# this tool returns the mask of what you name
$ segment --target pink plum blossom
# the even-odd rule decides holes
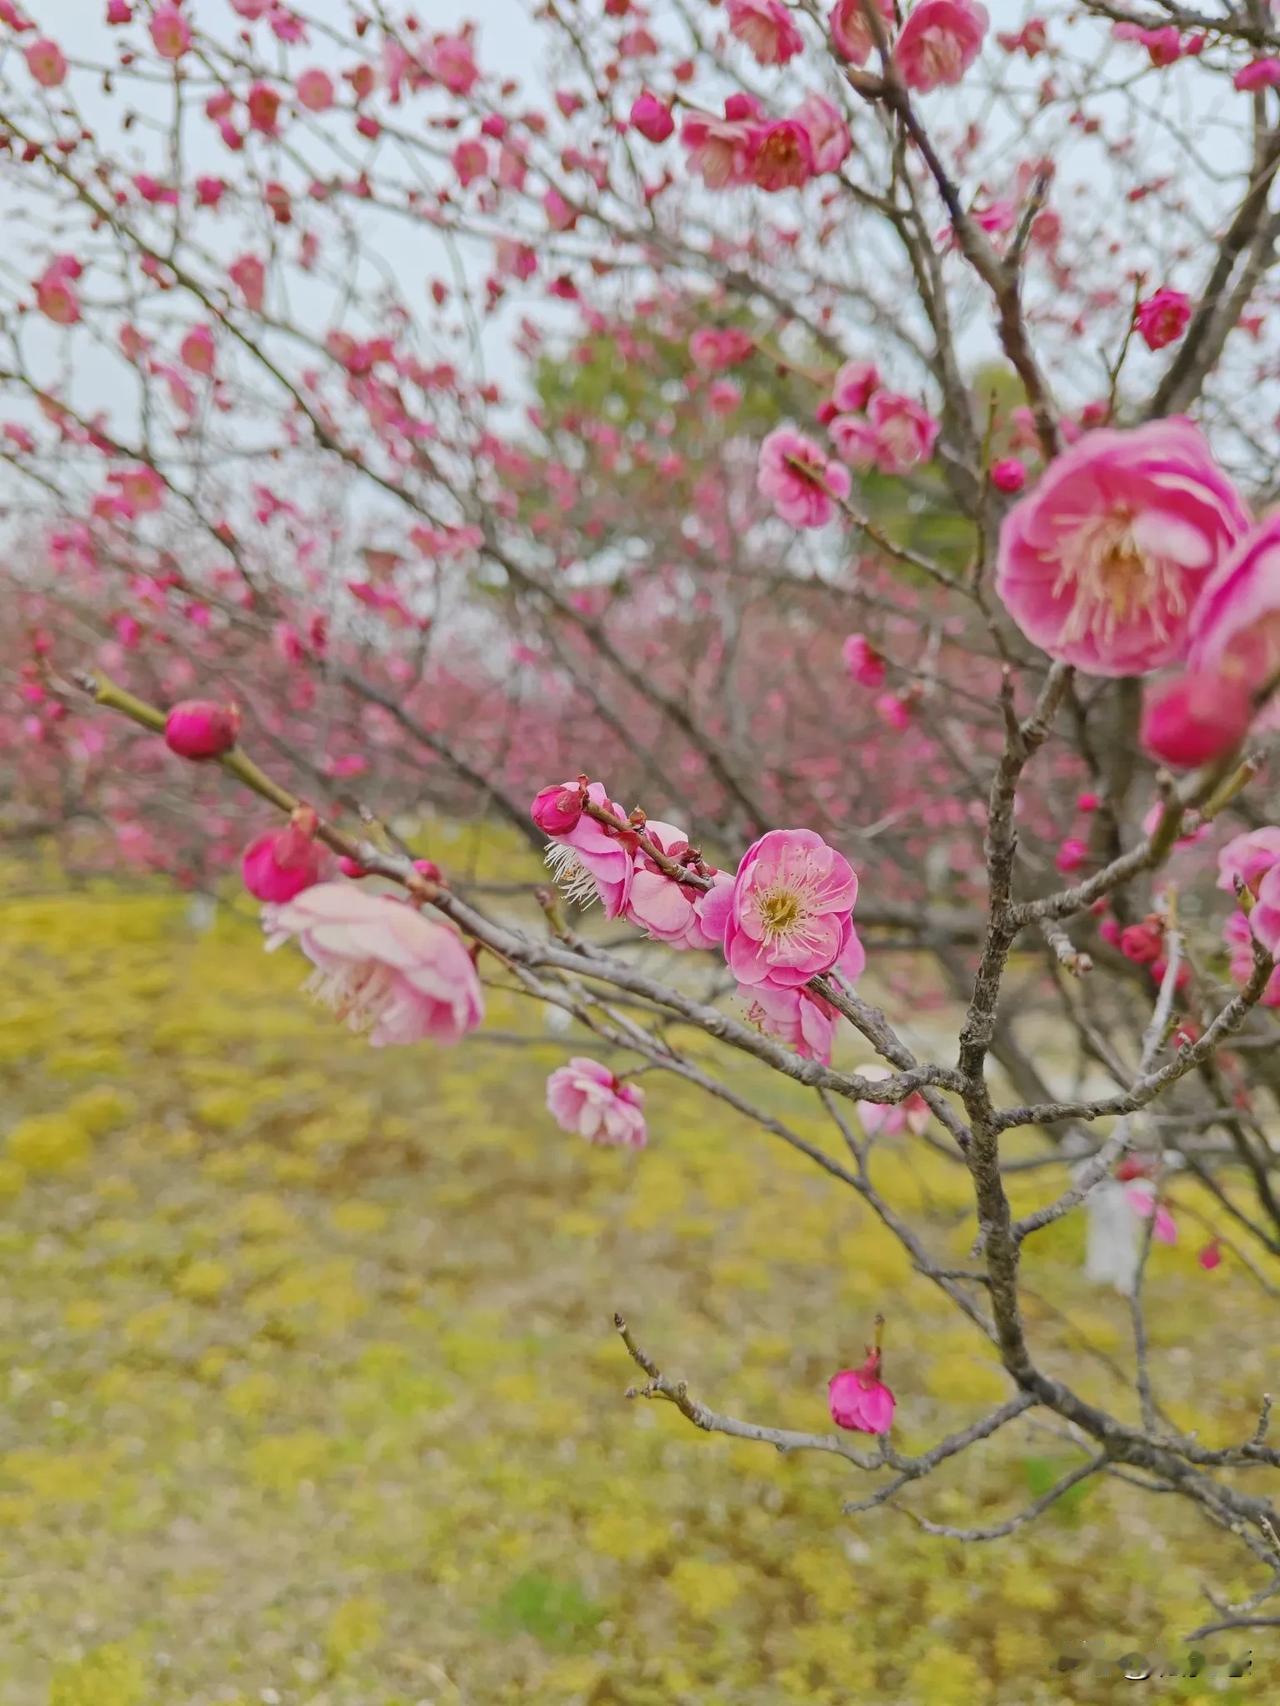
[[[290,900],[263,907],[263,921],[270,950],[293,938],[316,969],[307,988],[375,1047],[410,1044],[427,1038],[452,1044],[481,1023],[484,1011],[483,997],[472,959],[459,935],[447,924],[427,917],[406,902],[362,890],[353,883],[329,882],[310,887]]]
[[[24,51],[24,56],[28,70],[35,81],[44,88],[57,87],[64,81],[67,73],[67,61],[59,45],[51,39],[42,37],[28,44]]]
[[[1172,1216],[1168,1209],[1158,1198],[1154,1184],[1147,1180],[1138,1179],[1124,1187],[1125,1198],[1133,1212],[1141,1219],[1151,1219],[1154,1214],[1154,1236],[1157,1241],[1170,1246],[1177,1242],[1177,1228]]]
[[[1199,1249],[1197,1253],[1197,1263],[1204,1271],[1211,1271],[1217,1268],[1222,1262],[1222,1246],[1220,1240],[1214,1237]]]
[[[583,815],[582,794],[585,778],[543,788],[536,795],[530,809],[533,820],[542,831],[549,836],[566,835],[576,827]]]
[[[725,98],[723,120],[702,112],[689,112],[683,120],[680,139],[690,156],[690,167],[709,189],[722,189],[749,181],[756,134],[762,110],[756,98],[744,93]]]
[[[873,362],[851,361],[846,363],[839,369],[832,388],[831,403],[837,414],[855,414],[863,411],[880,384],[880,374]]]
[[[900,1103],[890,1105],[862,1100],[856,1101],[855,1106],[864,1131],[868,1137],[901,1135],[907,1132],[917,1136],[927,1129],[932,1113],[920,1092],[913,1092]],[[861,1077],[876,1082],[884,1081],[893,1076],[890,1068],[874,1063],[857,1068]]]
[[[1235,894],[1237,882],[1256,893],[1259,882],[1280,860],[1280,827],[1266,826],[1239,834],[1221,848],[1218,855],[1219,878],[1217,886],[1229,894]]]
[[[808,127],[797,117],[775,120],[753,126],[748,135],[747,167],[751,181],[760,188],[770,193],[803,186],[817,171],[814,143]]]
[[[679,949],[721,948],[727,914],[726,901],[733,879],[725,872],[711,871],[712,891],[685,884],[665,873],[643,849],[637,844],[625,917],[652,938]],[[644,826],[644,835],[668,858],[678,862],[689,847],[687,835],[680,828],[651,819]],[[723,897],[716,896],[717,889],[723,891]]]
[[[836,172],[851,152],[852,142],[848,127],[838,108],[824,96],[815,93],[807,96],[795,110],[792,118],[804,127],[809,137],[813,161],[813,170],[819,174]]]
[[[325,855],[314,839],[315,814],[299,815],[282,829],[273,829],[254,840],[244,852],[241,863],[242,878],[247,889],[259,900],[270,903],[288,902],[306,889],[318,883],[323,873]]]
[[[885,683],[886,667],[884,660],[865,637],[858,632],[847,636],[842,645],[842,658],[851,679],[860,685],[873,690],[879,689]]]
[[[656,144],[666,141],[674,132],[675,125],[670,106],[646,89],[633,103],[630,114],[630,125],[647,140]]]
[[[816,443],[792,428],[777,428],[763,440],[760,448],[757,483],[761,495],[771,501],[779,517],[797,527],[816,528],[826,525],[834,515],[835,501],[847,497],[852,485],[848,469],[829,459]]]
[[[1256,938],[1251,923],[1251,918],[1241,911],[1236,911],[1226,919],[1223,929],[1223,939],[1228,951],[1229,968],[1232,980],[1242,987],[1251,979],[1254,969],[1254,950]],[[1280,1007],[1280,965],[1270,975],[1261,999],[1261,1005],[1269,1007]]]
[[[741,985],[796,987],[833,968],[849,947],[854,935],[852,918],[859,882],[848,861],[815,832],[803,829],[771,830],[753,844],[743,856],[734,880],[724,941],[727,964]]]
[[[746,1019],[765,1035],[781,1041],[802,1057],[829,1065],[835,1032],[840,1016],[837,1009],[821,997],[806,989],[779,988],[764,984],[751,988],[740,986],[739,993],[747,1004]]]
[[[828,1383],[828,1403],[832,1420],[841,1428],[877,1435],[887,1433],[892,1424],[896,1406],[895,1394],[880,1380],[881,1354],[878,1349],[870,1349],[864,1362],[856,1369],[845,1369],[834,1375]]]
[[[615,830],[583,812],[572,828],[551,836],[546,860],[567,898],[584,907],[600,899],[606,918],[620,917],[627,905],[634,869],[634,836]],[[587,799],[593,806],[609,810],[615,817],[626,820],[622,808],[609,800],[605,786],[595,781],[587,788]]]
[[[803,50],[804,40],[782,0],[727,0],[729,27],[732,34],[746,45],[761,65],[782,65]]]
[[[264,304],[266,271],[263,261],[254,255],[246,254],[237,258],[228,268],[228,275],[240,292],[247,307],[254,313],[260,313]]]
[[[1140,303],[1136,309],[1134,322],[1137,330],[1151,350],[1158,350],[1181,339],[1191,315],[1191,303],[1188,295],[1165,286]]]
[[[1237,70],[1233,77],[1233,85],[1238,91],[1249,92],[1270,87],[1280,86],[1280,59],[1273,57],[1264,57],[1252,61]]]
[[[1271,957],[1280,958],[1280,869],[1273,865],[1261,878],[1258,884],[1255,903],[1249,915],[1250,931]]]
[[[888,474],[900,473],[930,457],[940,429],[939,423],[921,406],[906,396],[880,390],[872,397],[868,406],[868,420],[874,432],[877,449],[876,462],[881,471]]]
[[[194,760],[202,760],[220,756],[236,745],[241,718],[238,706],[213,701],[187,700],[174,705],[167,715],[164,733],[165,744],[179,756]]]
[[[567,1065],[549,1075],[546,1087],[547,1107],[562,1129],[595,1145],[644,1148],[648,1136],[643,1113],[644,1092],[633,1084],[618,1079],[608,1068],[588,1057],[572,1057]]]
[[[1198,429],[1188,420],[1171,417],[1129,430],[1101,429],[1088,433],[1054,460],[1034,490],[1011,508],[1001,529],[995,585],[1009,612],[1026,637],[1054,657],[1099,675],[1143,674],[1181,659],[1187,651],[1192,605],[1210,575],[1248,525],[1247,511],[1229,480],[1214,463]]]
[[[73,287],[83,270],[74,256],[61,255],[54,258],[36,281],[35,290],[36,306],[43,315],[55,324],[67,326],[76,324],[82,318],[79,299]]]
[[[998,490],[1007,494],[1014,494],[1021,490],[1026,482],[1026,466],[1019,458],[1010,457],[998,461],[991,467],[991,483]]]
[[[302,72],[295,83],[295,94],[300,106],[313,113],[325,111],[333,105],[335,92],[332,79],[324,69],[312,67]]]
[[[866,63],[875,45],[874,38],[865,13],[863,0],[836,0],[828,19],[832,40],[839,54],[851,63],[861,66]],[[883,21],[886,40],[891,38],[897,23],[892,0],[875,0]]]
[[[894,47],[894,63],[908,88],[925,94],[941,86],[959,83],[978,55],[988,24],[987,10],[975,0],[919,0],[908,15]]]
[[[158,55],[163,59],[174,60],[181,58],[191,44],[191,27],[177,6],[167,1],[157,6],[152,16],[149,28],[152,41]]]
[[[1252,699],[1245,685],[1233,675],[1192,671],[1178,677],[1152,694],[1145,705],[1140,738],[1146,752],[1161,762],[1176,768],[1193,768],[1209,762],[1233,750],[1246,736],[1253,717]]]
[[[1190,665],[1194,669],[1226,674],[1239,679],[1251,693],[1260,689],[1280,670],[1280,513],[1269,516],[1240,539],[1203,586],[1191,617]]]

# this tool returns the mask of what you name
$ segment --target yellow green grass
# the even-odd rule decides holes
[[[1206,1643],[1211,1655],[1254,1648],[1252,1676],[1122,1684],[1113,1668],[1061,1675],[1059,1654],[1182,1653],[1177,1636],[1206,1616],[1202,1585],[1228,1596],[1253,1586],[1234,1550],[1188,1515],[1117,1485],[1093,1485],[1030,1531],[987,1547],[931,1539],[891,1509],[847,1519],[839,1507],[869,1484],[836,1459],[775,1454],[695,1432],[670,1407],[625,1400],[634,1371],[609,1323],[621,1308],[643,1344],[713,1406],[774,1425],[823,1429],[826,1375],[860,1353],[873,1314],[883,1310],[902,1449],[923,1448],[1007,1394],[1001,1371],[859,1204],[755,1129],[676,1082],[648,1077],[651,1148],[639,1156],[589,1150],[556,1130],[541,1106],[544,1075],[569,1052],[533,1012],[497,996],[490,1025],[531,1039],[375,1053],[306,1003],[293,951],[267,957],[247,907],[223,908],[212,931],[192,929],[183,899],[101,886],[72,893],[32,867],[9,871],[0,900],[0,1546],[2,1706],[401,1706],[518,1701],[638,1706],[969,1706],[1111,1701],[1137,1686],[1164,1700],[1262,1701],[1280,1696],[1280,1645],[1263,1636]],[[1201,1274],[1189,1239],[1151,1257],[1151,1326],[1160,1392],[1176,1419],[1223,1443],[1250,1431],[1270,1351],[1249,1283],[1234,1266]],[[1116,1378],[1080,1338],[1126,1365],[1130,1352],[1124,1306],[1079,1279],[1080,1226],[1062,1223],[1029,1256],[1033,1328],[1052,1365],[1114,1402]],[[1077,1458],[1063,1438],[1021,1425],[910,1494],[911,1507],[943,1523],[990,1522],[1014,1511]],[[926,1213],[934,1246],[962,1262],[972,1235],[962,1172],[884,1143],[874,1173],[895,1202]],[[820,1110],[767,1083],[761,1092],[825,1142]],[[1059,1182],[1038,1172],[1020,1188],[1028,1202]]]

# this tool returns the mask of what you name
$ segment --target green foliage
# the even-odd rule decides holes
[[[507,1588],[485,1621],[494,1632],[504,1636],[520,1633],[532,1635],[549,1649],[569,1650],[583,1642],[601,1621],[604,1612],[589,1599],[577,1583],[534,1571],[522,1575]]]

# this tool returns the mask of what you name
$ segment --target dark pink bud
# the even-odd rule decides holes
[[[345,855],[338,857],[338,867],[342,874],[349,879],[356,880],[362,879],[370,874],[367,868],[357,860]]]
[[[292,822],[283,829],[265,833],[249,845],[242,858],[242,875],[246,887],[259,901],[279,903],[285,902],[321,880],[324,856],[313,838],[314,816],[310,824]]]
[[[241,719],[237,705],[198,700],[187,700],[176,704],[167,715],[164,733],[165,742],[174,753],[191,760],[206,760],[222,756],[236,744]]]
[[[1026,480],[1026,468],[1019,458],[1006,458],[994,464],[991,470],[991,482],[999,490],[1005,493],[1015,493],[1021,490]]]
[[[442,870],[436,862],[426,858],[413,860],[413,867],[416,873],[427,881],[436,882],[441,882],[443,878]]]
[[[1162,932],[1146,923],[1137,923],[1124,928],[1120,934],[1119,947],[1124,956],[1138,964],[1152,964],[1160,959],[1163,949]]]
[[[582,791],[576,782],[568,782],[541,789],[532,803],[531,814],[538,827],[549,836],[566,835],[574,829],[582,816]]]
[[[1150,698],[1144,710],[1141,738],[1145,750],[1158,760],[1178,768],[1193,768],[1228,753],[1244,739],[1253,717],[1252,701],[1246,688],[1237,678],[1205,673],[1187,673]]]
[[[1221,1244],[1217,1238],[1213,1238],[1198,1251],[1197,1260],[1202,1269],[1211,1271],[1221,1264],[1222,1258]]]
[[[660,143],[666,140],[673,134],[675,126],[670,108],[646,89],[632,105],[630,117],[632,127],[648,140],[654,143]]]

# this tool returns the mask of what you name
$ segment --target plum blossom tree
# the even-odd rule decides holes
[[[37,235],[0,270],[7,613],[0,753],[6,834],[58,833],[70,860],[161,870],[194,884],[238,865],[274,944],[297,943],[321,999],[378,1045],[457,1040],[481,1022],[485,982],[557,1008],[606,1063],[577,1053],[548,1086],[553,1119],[589,1141],[635,1148],[661,1133],[661,1075],[692,1081],[861,1199],[1006,1370],[1008,1400],[916,1456],[891,1444],[895,1406],[910,1406],[910,1368],[874,1347],[830,1382],[832,1421],[876,1438],[876,1450],[710,1411],[617,1324],[645,1386],[704,1430],[837,1456],[874,1485],[852,1508],[905,1507],[933,1468],[1040,1413],[1068,1429],[1081,1461],[1035,1503],[990,1528],[934,1529],[978,1540],[1013,1531],[1089,1477],[1117,1475],[1188,1501],[1258,1562],[1258,1591],[1224,1617],[1248,1622],[1280,1588],[1280,1517],[1258,1474],[1280,1467],[1265,1399],[1251,1437],[1208,1445],[1161,1411],[1143,1316],[1147,1251],[1177,1229],[1181,1181],[1197,1179],[1219,1210],[1202,1264],[1275,1298],[1280,887],[1272,698],[1280,669],[1280,557],[1272,501],[1280,30],[1258,7],[1086,0],[999,28],[971,1],[561,0],[529,10],[546,36],[545,84],[526,87],[496,68],[476,27],[438,27],[402,5],[109,0],[96,34],[57,44],[15,0],[0,0],[0,159],[12,220]],[[1130,1254],[1099,1267],[1130,1294],[1134,1379],[1103,1403],[1048,1367],[1023,1310],[1023,1259],[1044,1229],[1100,1206],[1129,1229]],[[537,930],[417,853],[405,824],[428,813],[491,815],[551,860]],[[957,1271],[872,1175],[871,1147],[928,1143],[971,1183],[973,1264]],[[1008,1189],[1010,1133],[1033,1138],[1057,1192],[1015,1217]],[[827,1125],[825,1146],[733,1075],[746,1055]],[[956,1022],[948,1059],[931,1059],[909,1036],[924,987]],[[1083,1063],[1075,1077],[1028,1039],[1048,1019]],[[607,939],[564,909],[598,900]]]

